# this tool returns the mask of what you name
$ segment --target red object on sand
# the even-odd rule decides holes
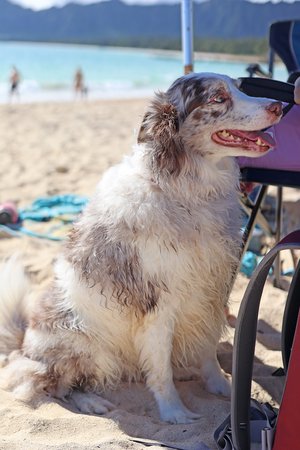
[[[6,225],[7,224],[14,224],[18,222],[18,212],[17,208],[15,204],[11,202],[5,202],[1,204],[0,205],[0,224]]]
[[[299,448],[299,436],[300,414],[299,402],[300,396],[300,385],[299,381],[300,367],[300,313],[299,315],[291,353],[286,378],[286,382],[282,400],[277,421],[276,432],[272,450],[285,450]]]

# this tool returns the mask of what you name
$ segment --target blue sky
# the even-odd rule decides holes
[[[84,4],[96,3],[98,0],[10,0],[11,2],[27,7],[37,10],[48,8],[52,6],[62,6],[68,3],[74,2]],[[181,0],[123,0],[129,3],[138,3],[142,4],[157,3],[166,3],[168,2],[173,3]],[[258,3],[262,3],[268,0],[249,0],[254,1]],[[300,0],[283,0],[286,1],[292,2]],[[272,1],[277,2],[280,0],[273,0]]]

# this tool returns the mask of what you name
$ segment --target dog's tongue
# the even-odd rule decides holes
[[[275,142],[273,138],[268,132],[258,131],[250,131],[234,130],[230,130],[233,135],[240,137],[244,139],[247,139],[255,142],[259,138],[262,142],[270,147],[274,147],[275,146]]]

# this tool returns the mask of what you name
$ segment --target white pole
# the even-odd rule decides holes
[[[187,73],[193,72],[193,9],[192,0],[181,0],[181,14],[182,36],[182,48],[183,54],[184,74],[189,74]]]

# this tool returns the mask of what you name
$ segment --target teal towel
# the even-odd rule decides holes
[[[24,234],[34,237],[48,239],[58,241],[63,240],[66,236],[60,236],[55,233],[58,229],[60,229],[68,223],[72,223],[82,211],[88,202],[88,198],[87,197],[70,194],[61,195],[37,198],[31,205],[18,211],[19,219],[16,224],[1,225],[0,231],[11,236],[20,236]],[[46,233],[39,233],[23,226],[25,220],[43,222],[49,221],[52,219],[59,219],[60,221],[59,225],[52,226]]]
[[[53,218],[58,218],[65,215],[78,215],[83,209],[86,205],[88,201],[86,197],[75,195],[69,194],[64,195],[60,195],[49,197],[42,197],[35,200],[29,207],[25,208],[19,210],[19,216],[21,221],[26,220],[43,221],[47,221]],[[72,221],[72,218],[69,220]]]

